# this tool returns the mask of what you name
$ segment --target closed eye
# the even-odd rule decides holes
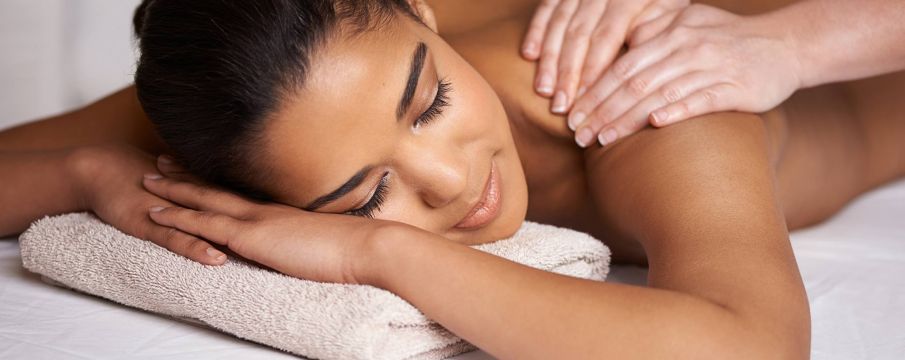
[[[413,125],[414,128],[419,128],[430,123],[442,114],[445,107],[449,106],[449,94],[452,90],[452,86],[450,82],[445,79],[441,79],[438,84],[437,91],[434,100],[430,106],[420,115],[416,119]]]
[[[371,198],[370,198],[366,204],[356,209],[347,211],[345,214],[349,215],[358,216],[369,218],[373,218],[375,212],[379,211],[386,198],[388,190],[388,182],[389,172],[386,172],[381,179]]]
[[[431,105],[415,120],[414,127],[418,128],[431,122],[443,114],[443,109],[449,105],[449,94],[452,90],[451,83],[444,79],[439,81],[436,95]],[[369,218],[373,218],[374,213],[378,212],[386,199],[388,191],[388,182],[389,172],[385,172],[372,196],[364,206],[348,211],[344,214]]]

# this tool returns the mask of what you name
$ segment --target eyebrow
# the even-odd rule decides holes
[[[413,54],[410,69],[405,88],[396,112],[397,121],[401,119],[409,109],[414,98],[415,91],[421,75],[425,62],[427,51],[427,45],[423,42],[419,42]]]
[[[314,211],[324,206],[341,198],[359,186],[360,186],[363,181],[373,168],[373,166],[368,166],[360,170],[341,186],[329,194],[319,197],[303,209],[307,211]]]
[[[396,110],[396,115],[397,121],[403,117],[411,105],[413,101],[416,89],[424,66],[428,48],[424,42],[419,42],[412,56],[409,75],[408,75],[404,92]],[[307,211],[314,211],[327,205],[341,198],[362,184],[363,181],[374,167],[372,166],[367,166],[360,170],[341,186],[335,190],[328,194],[320,197],[303,208]]]

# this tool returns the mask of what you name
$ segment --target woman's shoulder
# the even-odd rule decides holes
[[[539,95],[534,90],[534,79],[537,63],[523,59],[520,55],[519,48],[531,17],[517,16],[465,32],[445,37],[452,47],[485,78],[499,96],[511,120],[529,125],[557,139],[570,139],[574,136],[568,127],[564,116],[552,114],[550,110],[550,100]]]
[[[541,0],[496,0],[492,1],[480,0],[426,0],[433,10],[436,19],[443,34],[457,34],[471,31],[478,28],[498,23],[502,20],[518,17],[530,19]]]

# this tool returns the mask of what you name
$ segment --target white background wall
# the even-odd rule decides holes
[[[132,13],[140,0],[1,0],[0,5],[0,129],[30,120],[58,113],[83,105],[131,83],[135,65],[134,47],[131,26]]]

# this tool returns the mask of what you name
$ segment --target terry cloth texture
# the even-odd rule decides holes
[[[230,334],[309,358],[322,359],[441,359],[476,349],[469,344],[426,317],[408,302],[392,293],[372,286],[323,283],[294,278],[252,265],[233,257],[223,266],[206,266],[189,260],[151,243],[125,234],[88,213],[75,213],[40,219],[19,238],[23,265],[53,283],[111,300],[132,307],[202,323]],[[526,222],[513,237],[473,247],[525,265],[566,275],[603,281],[609,270],[610,250],[599,241],[586,234],[552,226]]]

